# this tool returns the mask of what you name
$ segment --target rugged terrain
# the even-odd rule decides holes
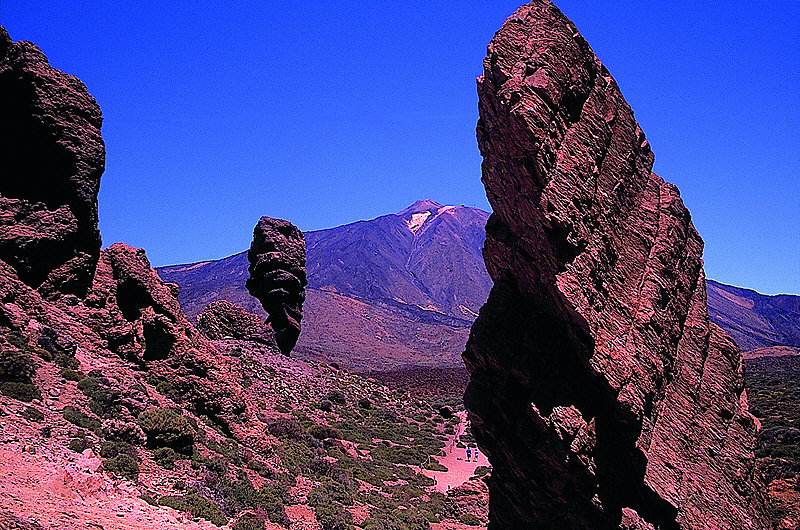
[[[488,222],[484,257],[494,288],[474,325],[464,358],[472,377],[465,398],[479,445],[489,454],[493,469],[490,485],[490,528],[765,528],[768,523],[754,456],[758,422],[748,411],[740,349],[723,330],[709,321],[702,258],[703,244],[676,189],[652,172],[653,152],[615,82],[572,23],[550,1],[536,0],[517,10],[491,40],[478,86],[479,102],[478,142],[483,158],[483,183],[494,212]]]
[[[471,443],[464,413],[329,366],[286,357],[298,329],[302,288],[301,241],[288,222],[262,219],[256,229],[252,255],[251,287],[271,314],[267,322],[230,304],[217,304],[203,312],[203,334],[188,321],[176,298],[180,286],[162,281],[141,250],[117,243],[101,251],[97,224],[97,190],[104,163],[100,109],[78,79],[51,68],[43,54],[31,43],[13,43],[3,29],[0,33],[0,103],[7,125],[0,160],[7,172],[0,190],[0,392],[0,472],[0,528],[208,528],[222,525],[241,530],[290,527],[299,529],[464,528],[486,522],[486,467],[460,456]]]

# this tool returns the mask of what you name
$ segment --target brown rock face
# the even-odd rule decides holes
[[[703,244],[676,189],[651,172],[654,155],[615,82],[570,21],[548,0],[535,0],[512,15],[491,41],[478,84],[480,119],[476,130],[483,161],[483,181],[494,212],[488,223],[484,258],[495,285],[474,326],[464,357],[472,378],[465,398],[477,440],[494,465],[490,485],[490,528],[764,528],[766,524],[754,470],[755,419],[748,413],[740,350],[721,329],[709,323],[701,256]]]
[[[136,249],[122,243],[116,243],[101,252],[92,289],[86,299],[87,313],[84,317],[108,343],[108,348],[123,358],[136,363],[169,382],[181,396],[194,403],[199,411],[216,419],[223,425],[230,428],[244,410],[240,386],[225,377],[219,369],[216,350],[186,319],[170,286],[166,285],[151,267],[143,249]]]
[[[269,315],[267,322],[273,329],[278,346],[285,355],[289,354],[296,343],[300,333],[300,324],[307,280],[305,266],[305,244],[302,232],[288,221],[266,217],[262,217],[254,229],[254,239],[248,254],[250,276],[245,285],[251,294],[261,302],[263,308]]]
[[[260,317],[226,300],[217,300],[207,305],[203,312],[198,317],[197,328],[207,337],[212,340],[220,340],[228,338],[240,340],[251,340],[269,344],[274,342],[266,326]]]
[[[0,187],[0,259],[11,265],[23,282],[49,296],[64,293],[83,295],[89,287],[100,248],[100,236],[97,226],[97,193],[104,168],[105,150],[100,131],[102,120],[100,109],[81,81],[50,66],[46,58],[36,46],[28,42],[13,43],[4,29],[0,28],[0,121],[3,125],[0,134],[0,166],[3,172]]]

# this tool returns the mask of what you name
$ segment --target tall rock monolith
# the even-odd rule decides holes
[[[565,528],[766,528],[753,450],[759,423],[748,411],[740,349],[721,329],[709,322],[700,238],[676,188],[652,172],[653,152],[617,84],[573,25],[549,0],[536,0],[514,12],[492,39],[478,85],[480,118],[477,128],[485,189],[494,212],[488,222],[484,259],[495,285],[472,330],[464,358],[472,377],[465,397],[476,438],[493,466],[490,488],[490,529]]]
[[[250,276],[245,285],[251,294],[261,302],[263,308],[268,314],[267,324],[271,326],[278,346],[285,355],[289,354],[296,343],[300,333],[300,324],[302,317],[302,306],[305,299],[306,273],[305,242],[302,232],[290,222],[280,219],[261,217],[254,230],[254,238],[248,253]]]

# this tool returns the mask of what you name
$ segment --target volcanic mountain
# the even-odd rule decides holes
[[[463,206],[443,206],[429,199],[418,201],[400,212],[337,227],[306,233],[308,286],[304,312],[303,329],[294,355],[337,363],[358,370],[387,370],[407,366],[458,366],[471,324],[492,288],[481,254],[489,212]],[[745,352],[756,350],[753,355],[786,352],[760,349],[781,346],[800,348],[800,297],[791,295],[766,296],[753,291],[708,280],[709,313],[712,321],[730,333]],[[247,292],[248,264],[246,251],[223,259],[157,268],[164,281],[180,285],[179,302],[192,322],[209,303],[223,298],[261,316],[266,316],[258,301]]]
[[[400,212],[324,230],[306,232],[308,285],[302,333],[295,349],[295,355],[338,362],[357,370],[390,369],[407,365],[420,366],[460,365],[460,354],[466,342],[470,326],[488,295],[491,285],[481,255],[488,212],[464,206],[443,206],[431,200],[420,200]],[[180,286],[179,301],[190,320],[194,320],[209,302],[225,299],[263,316],[261,306],[245,289],[248,261],[244,252],[220,260],[158,268],[161,277]]]

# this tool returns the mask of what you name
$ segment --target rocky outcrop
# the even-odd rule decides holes
[[[262,322],[261,318],[226,300],[217,300],[207,305],[205,309],[198,317],[197,328],[208,338],[212,340],[234,339],[239,340],[249,340],[269,344],[274,342],[267,326]]]
[[[267,322],[274,332],[277,345],[285,355],[289,354],[296,343],[300,333],[300,322],[302,318],[302,305],[305,299],[306,273],[305,244],[302,232],[288,221],[266,217],[261,217],[254,230],[254,238],[248,254],[250,276],[246,283],[247,290],[261,302],[262,306],[269,316]]]
[[[143,249],[136,249],[122,243],[116,243],[101,252],[92,289],[85,302],[88,314],[84,319],[107,341],[108,349],[125,359],[135,362],[169,383],[177,394],[194,403],[198,411],[211,417],[228,427],[239,420],[238,416],[244,412],[241,387],[219,370],[218,354],[212,345],[186,319],[169,285],[165,284],[151,267]]]
[[[100,248],[96,199],[104,167],[105,151],[100,131],[102,120],[100,108],[79,79],[50,67],[46,58],[36,46],[28,42],[13,43],[4,29],[0,28],[0,117],[3,125],[0,135],[0,166],[4,170],[0,182],[0,259],[12,266],[22,281],[50,297],[65,293],[83,295],[89,287]]]
[[[701,255],[703,244],[676,189],[651,172],[654,154],[615,82],[572,23],[548,0],[535,0],[514,13],[492,39],[478,85],[480,119],[476,130],[483,161],[483,181],[494,212],[488,223],[484,258],[495,285],[472,330],[464,358],[472,377],[465,397],[477,440],[494,466],[490,486],[490,528],[766,528],[752,456],[758,424],[748,412],[740,350],[722,330],[709,322]]]

